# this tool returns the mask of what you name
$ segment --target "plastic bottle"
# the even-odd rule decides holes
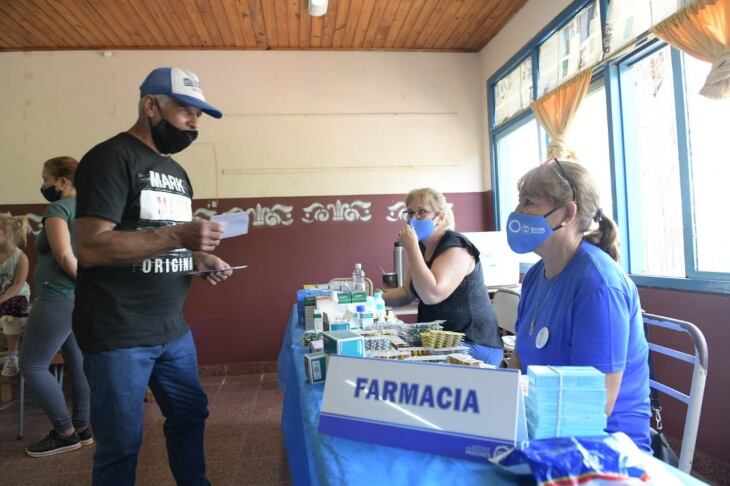
[[[357,315],[359,320],[360,328],[363,329],[368,329],[373,327],[374,323],[374,318],[373,313],[368,311],[365,305],[357,305]]]
[[[382,296],[382,291],[374,291],[375,309],[375,314],[377,319],[381,322],[385,321],[386,309],[385,310],[386,305],[384,300]]]
[[[353,272],[353,292],[362,292],[366,291],[365,278],[365,274],[363,269],[361,263],[356,263],[355,268]]]

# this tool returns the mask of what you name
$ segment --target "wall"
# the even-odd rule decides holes
[[[434,185],[447,192],[482,191],[481,117],[478,54],[420,53],[249,51],[188,52],[121,51],[106,59],[98,52],[48,52],[0,53],[0,71],[4,73],[0,102],[7,112],[0,122],[3,177],[15,182],[0,192],[0,204],[43,202],[38,191],[41,162],[60,153],[80,157],[94,144],[132,125],[135,118],[139,84],[152,68],[162,65],[179,65],[198,73],[208,100],[226,113],[222,120],[203,117],[199,140],[179,157],[194,182],[196,198],[203,198],[402,193],[415,186]]]
[[[5,149],[0,164],[3,176],[0,209],[19,214],[41,214],[44,206],[39,191],[41,163],[52,156],[67,154],[80,158],[92,145],[130,126],[135,119],[139,85],[149,70],[159,65],[179,65],[197,72],[209,101],[224,111],[224,119],[202,118],[200,138],[177,158],[189,172],[195,191],[194,205],[205,214],[243,209],[251,213],[252,229],[248,236],[225,241],[217,252],[233,264],[246,264],[250,267],[215,289],[195,280],[185,310],[199,344],[200,363],[209,364],[275,360],[295,290],[306,282],[324,282],[333,277],[350,275],[355,262],[362,262],[367,273],[377,281],[381,267],[392,269],[392,244],[399,225],[393,216],[404,193],[415,187],[434,186],[448,194],[455,207],[459,229],[476,232],[490,227],[491,210],[481,175],[483,169],[480,136],[479,58],[477,54],[340,52],[177,52],[121,51],[107,59],[97,52],[50,52],[0,53],[0,69],[5,75],[0,102],[7,112],[0,122],[0,145]]]
[[[730,424],[727,419],[727,388],[730,365],[730,355],[724,352],[730,348],[730,330],[727,325],[730,312],[730,296],[685,292],[652,288],[640,288],[642,307],[648,312],[668,316],[693,323],[700,328],[708,344],[709,352],[709,367],[698,436],[697,447],[699,451],[709,452],[714,458],[724,462],[725,480],[730,479],[730,451],[726,446],[727,439],[730,435]],[[687,364],[659,356],[655,365],[657,378],[684,393],[688,393],[692,367]],[[675,437],[682,437],[686,407],[680,402],[663,396],[662,401],[664,423],[669,434]],[[657,343],[676,348],[690,354],[694,354],[689,338],[675,333],[657,333]],[[700,457],[697,469],[703,471]]]
[[[262,217],[262,224],[247,237],[224,242],[219,252],[233,263],[249,263],[251,268],[234,276],[232,281],[214,291],[194,283],[187,310],[199,341],[201,361],[206,364],[275,359],[293,292],[302,284],[350,274],[354,262],[362,260],[369,275],[378,276],[378,266],[389,267],[397,224],[386,220],[386,209],[414,187],[433,186],[453,196],[460,220],[467,222],[465,232],[489,228],[480,138],[479,58],[477,54],[419,53],[252,51],[247,52],[123,51],[106,58],[98,52],[48,52],[0,53],[0,70],[5,76],[0,102],[6,111],[0,122],[2,186],[0,209],[41,214],[40,175],[43,160],[65,153],[79,158],[94,144],[130,127],[135,118],[139,84],[152,68],[163,65],[180,65],[198,73],[208,100],[226,113],[223,119],[202,118],[200,138],[176,158],[187,168],[195,189],[195,206],[220,212],[236,207]],[[326,221],[303,223],[304,209],[314,203],[333,207]],[[291,208],[289,225],[277,220],[277,205]]]

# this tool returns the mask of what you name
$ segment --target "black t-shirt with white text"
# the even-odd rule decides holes
[[[129,264],[87,267],[79,265],[73,319],[73,329],[82,351],[94,352],[131,347],[164,344],[184,334],[189,329],[181,310],[190,284],[189,272],[194,270],[192,252],[186,249],[179,249]],[[192,218],[192,187],[184,169],[170,157],[160,155],[129,133],[123,132],[93,148],[81,159],[75,178],[77,190],[77,218],[96,217],[117,223],[114,232],[142,231],[189,222]]]

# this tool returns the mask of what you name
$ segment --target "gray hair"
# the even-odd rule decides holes
[[[154,94],[153,96],[156,100],[160,107],[161,108],[171,102],[176,102],[173,98],[167,95],[161,94]],[[145,118],[143,100],[141,97],[138,104],[138,114],[139,118]]]

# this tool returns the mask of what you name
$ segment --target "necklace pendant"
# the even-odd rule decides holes
[[[528,330],[528,335],[532,336],[534,332],[535,328],[536,320],[534,317],[530,323]]]

